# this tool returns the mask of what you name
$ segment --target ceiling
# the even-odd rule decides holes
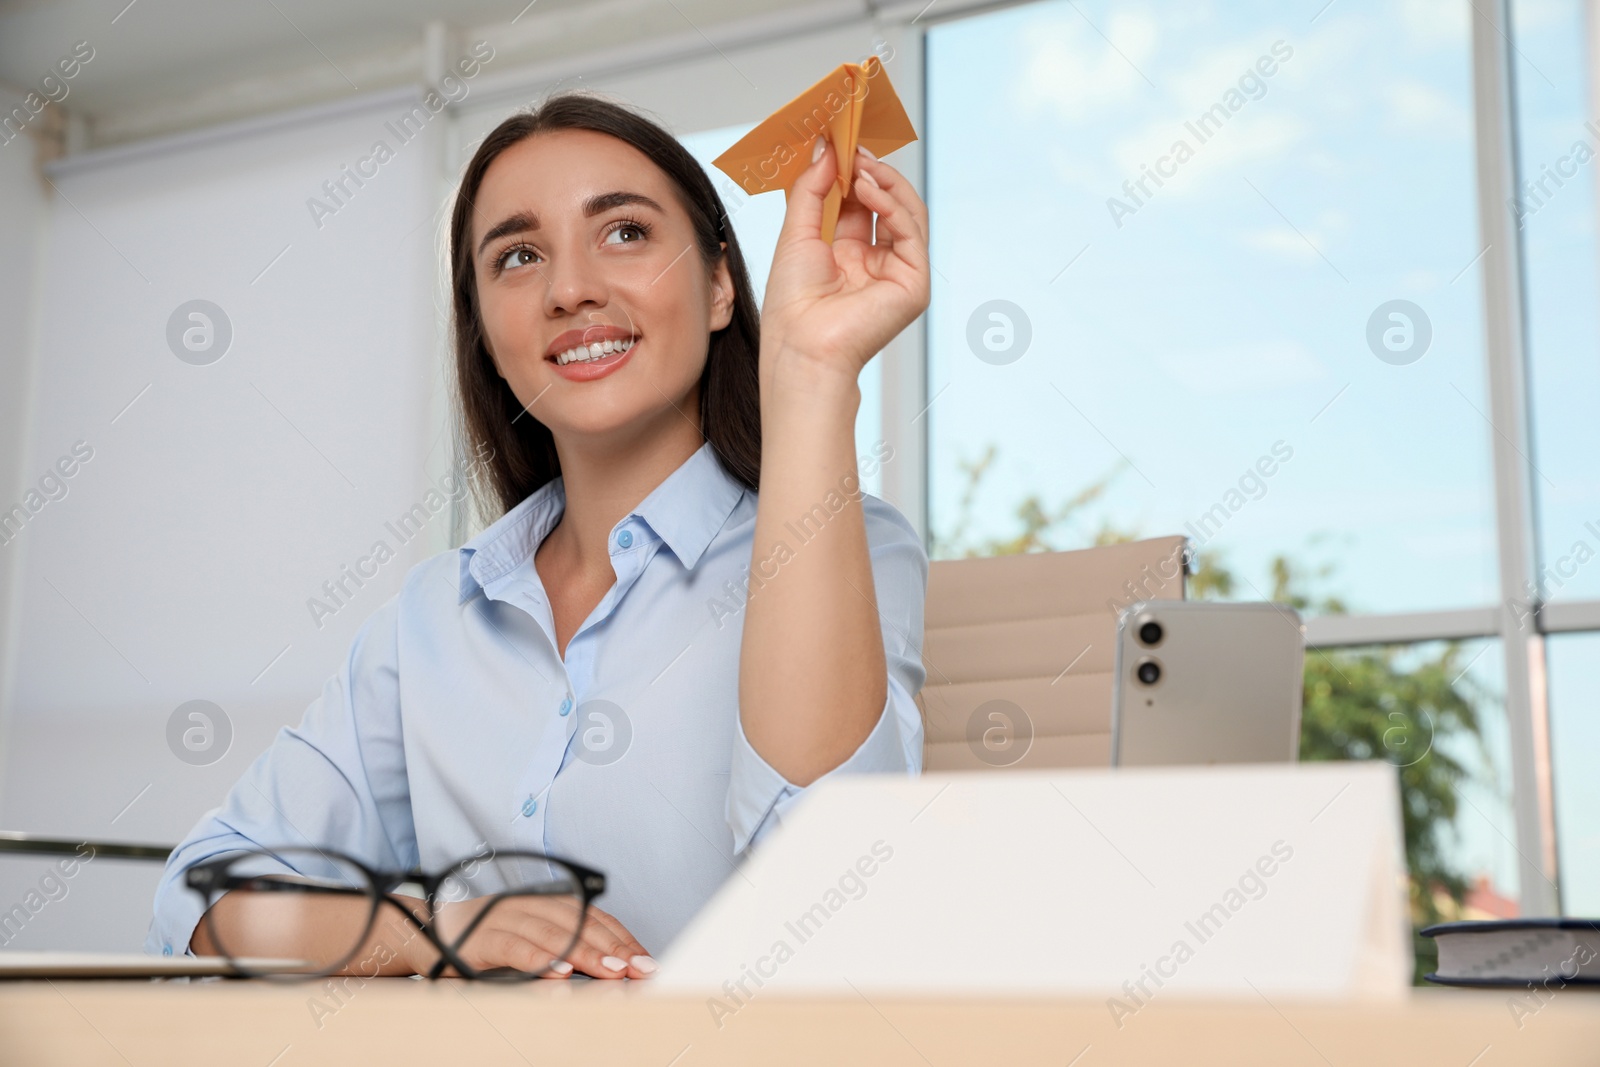
[[[445,21],[463,55],[468,44],[484,39],[495,48],[495,71],[671,36],[714,36],[730,25],[775,13],[838,10],[841,5],[810,0],[487,0],[117,0],[0,0],[0,83],[15,93],[35,88],[83,40],[94,53],[67,85],[66,113],[85,118],[83,146],[113,144],[199,125],[416,82],[423,75],[425,26]],[[859,14],[868,5],[850,5]]]

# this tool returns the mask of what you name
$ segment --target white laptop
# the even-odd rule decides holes
[[[1115,996],[1134,1008],[1123,983],[1167,996],[1326,998],[1405,996],[1411,975],[1397,774],[1389,763],[1324,763],[1214,767],[1140,768],[849,776],[821,780],[662,954],[660,974],[645,986],[676,994],[701,993],[719,1018],[775,991],[846,996],[884,994]]]

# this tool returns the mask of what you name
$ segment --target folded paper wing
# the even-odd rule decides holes
[[[868,56],[861,64],[844,63],[776,112],[712,162],[751,196],[781,188],[787,196],[801,173],[811,164],[811,146],[817,135],[825,133],[835,147],[838,172],[833,188],[825,198],[821,237],[831,243],[842,200],[850,193],[858,144],[880,157],[918,139],[917,135],[877,56]]]

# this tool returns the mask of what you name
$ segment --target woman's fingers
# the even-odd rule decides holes
[[[922,203],[910,185],[887,165],[868,160],[862,155],[863,169],[856,185],[856,194],[865,205],[878,213],[877,247],[882,249],[881,266],[873,272],[893,279],[910,293],[919,294],[925,307],[927,294],[931,287],[931,263],[928,257],[925,221],[916,214]],[[893,175],[894,189],[886,188],[865,176],[878,174]]]
[[[908,202],[908,197],[920,204],[920,200],[904,180],[897,181],[893,188],[885,187],[876,180],[877,174],[871,169],[864,168],[856,181],[855,194],[863,203],[878,213],[880,236],[887,230],[893,242],[902,242],[920,246],[925,244],[925,232],[923,224],[916,214],[916,204]],[[866,167],[880,168],[885,172],[892,172],[892,168],[880,163],[872,163],[861,157]]]
[[[862,201],[859,194],[860,180],[858,175],[852,189],[851,195],[841,201],[833,239],[835,244],[844,240],[855,240],[870,246],[873,242],[873,210]]]
[[[576,909],[564,901],[560,906],[562,913],[552,914],[551,902],[530,898],[511,898],[501,902],[490,918],[499,928],[510,932],[525,941],[546,946],[552,956],[558,955],[577,970],[596,977],[624,977],[628,968],[607,966],[606,958],[613,955],[610,945],[596,944],[592,939],[580,937],[574,944],[573,927],[576,921]]]
[[[646,950],[618,919],[602,910],[591,905],[583,933],[583,942],[603,951],[602,964],[606,965],[607,958],[613,962],[620,960],[628,964],[627,973],[633,977],[647,977],[656,970],[656,963]]]
[[[490,970],[500,967],[507,967],[526,972],[544,971],[557,962],[556,954],[563,946],[530,938],[518,930],[499,925],[492,915],[485,923],[472,933],[467,944],[456,950],[466,963],[476,970]]]
[[[861,190],[872,182],[871,176],[864,177],[864,171],[861,165],[867,158],[857,150],[852,161],[853,168],[849,185],[849,195],[842,200],[835,229],[834,242],[842,240],[855,240],[870,247],[874,240],[874,209],[862,199]]]
[[[877,242],[873,247],[877,255],[869,261],[868,271],[877,279],[890,280],[910,293],[926,295],[930,287],[931,264],[928,259],[926,245],[918,232],[911,227],[904,208],[890,197],[886,191],[862,183],[859,188],[863,203],[878,211]]]
[[[577,941],[568,949],[576,916],[573,905],[532,898],[514,898],[502,900],[488,920],[526,941],[548,947],[550,954],[558,953],[577,970],[598,978],[647,977],[654,972],[655,962],[639,942],[612,916],[591,906]]]
[[[779,236],[779,245],[799,237],[820,237],[824,200],[837,175],[837,158],[835,148],[826,136],[818,134],[809,150],[821,146],[822,151],[799,176],[790,188],[784,221]]]
[[[569,950],[579,910],[572,904],[552,900],[515,896],[500,899],[465,936],[461,935],[483,907],[481,899],[449,905],[441,915],[440,931],[467,965],[478,970],[507,967],[558,978],[570,976],[574,968]],[[599,954],[584,955],[585,962],[599,967]]]
[[[880,160],[868,157],[863,150],[858,149],[856,164],[858,175],[865,173],[871,176],[872,183],[889,196],[894,203],[903,209],[916,236],[925,242],[927,237],[927,225],[928,215],[926,206],[909,181],[892,166]]]
[[[630,955],[648,955],[648,952],[616,917],[592,904],[588,910],[589,921],[599,923],[610,929],[613,934],[621,940],[628,949]]]

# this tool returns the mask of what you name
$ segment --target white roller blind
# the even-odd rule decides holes
[[[437,400],[439,326],[446,311],[435,291],[444,115],[400,121],[410,105],[391,93],[340,113],[59,171],[45,252],[39,343],[23,484],[38,496],[0,502],[0,511],[18,505],[0,552],[19,553],[3,818],[12,828],[174,838],[242,771],[280,723],[295,721],[341,662],[359,625],[397,589],[409,567],[446,544],[451,514],[429,490],[451,455]],[[171,753],[166,731],[173,710],[196,699],[222,707],[236,736],[231,752],[200,767]],[[199,299],[222,310],[178,321],[176,351],[168,336],[174,313]],[[210,363],[180,343],[203,344],[231,332],[225,355]],[[112,827],[111,818],[147,783],[152,789]]]

